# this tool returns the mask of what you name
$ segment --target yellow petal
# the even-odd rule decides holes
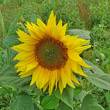
[[[33,61],[33,62],[27,65],[27,67],[26,72],[37,67],[38,63],[37,61]]]
[[[16,72],[25,71],[26,70],[26,66],[21,66],[17,68]]]
[[[34,57],[34,52],[22,52],[18,54],[14,57],[13,61],[14,60],[22,60],[26,58],[28,58],[32,56]]]
[[[26,72],[22,72],[19,74],[21,78],[29,76],[33,74],[33,70]]]
[[[52,31],[52,36],[56,39],[61,41],[64,36],[65,33],[64,32],[65,30],[64,29],[66,25],[64,26],[62,26],[62,21],[61,19],[55,27],[53,33]]]
[[[59,89],[61,95],[63,91],[63,86],[61,78],[59,81]]]
[[[73,47],[79,47],[83,45],[88,43],[89,41],[90,43],[90,40],[86,40],[77,38],[74,42],[73,45]]]
[[[84,73],[79,65],[77,65],[78,70],[78,74],[82,75],[83,76],[87,77],[86,73],[85,75]]]
[[[49,80],[50,74],[51,74],[50,71],[46,70],[45,69],[45,73],[42,79],[41,86],[42,89]]]
[[[49,84],[48,83],[44,85],[46,86],[43,87],[43,92],[45,92]]]
[[[61,77],[63,88],[65,88],[67,83],[68,78],[65,71],[63,70],[65,69],[61,69]]]
[[[40,28],[35,25],[36,24],[31,23],[34,28],[34,30],[32,32],[33,36],[37,37],[38,39],[42,39],[45,34],[42,32]]]
[[[57,82],[59,81],[61,74],[61,70],[57,70],[57,74],[56,83],[56,88],[54,89],[57,89]]]
[[[29,57],[28,59],[22,60],[18,62],[15,66],[15,67],[24,66],[34,61],[35,61],[35,57]]]
[[[47,33],[47,26],[39,19],[37,19],[37,23],[39,27],[42,32]]]
[[[65,68],[64,69],[68,76],[69,79],[72,71],[70,66],[69,65],[69,59],[66,63]]]
[[[62,20],[60,20],[57,25],[57,29],[60,30],[62,29]]]
[[[40,73],[41,73],[42,67],[38,66],[35,70],[32,75],[32,79],[30,85],[31,85],[35,84],[33,83],[36,82],[39,77]]]
[[[62,28],[61,32],[60,30],[60,35],[63,36],[64,36],[66,32],[67,24],[65,24]]]
[[[56,18],[53,13],[53,11],[51,11],[50,17],[49,17],[47,25],[48,31],[50,36],[51,36],[53,32],[56,25]]]
[[[28,51],[26,52],[30,51],[34,51],[35,47],[35,45],[30,45],[24,44],[21,44],[11,47],[12,49],[18,52],[19,52]]]
[[[70,50],[68,50],[68,54],[69,58],[70,58],[75,62],[81,65],[82,66],[90,68],[92,66],[87,65],[82,59],[77,52],[74,52]]]
[[[66,35],[63,37],[62,38],[62,39],[64,43],[68,48],[71,47],[70,49],[75,47],[73,47],[75,41],[77,40],[78,35],[74,36]]]
[[[73,73],[71,73],[71,78],[75,83],[80,84]]]
[[[77,67],[77,63],[76,63],[71,59],[69,59],[70,64],[69,62],[69,64],[73,72],[78,73]]]
[[[30,36],[36,40],[37,41],[42,38],[43,34],[44,35],[37,25],[36,25],[32,23],[30,24],[28,21],[26,25],[29,32]]]
[[[16,31],[19,37],[18,39],[23,42],[24,42],[28,44],[36,44],[38,41],[35,39],[34,39],[31,37],[26,33],[20,30]]]
[[[57,70],[55,70],[51,71],[51,72],[49,80],[49,94],[50,96],[53,90],[53,86],[54,87],[57,76]]]
[[[86,45],[88,46],[79,47],[75,48],[75,52],[76,51],[80,54],[85,50],[91,47],[91,45]]]
[[[69,60],[69,63],[71,64],[69,64],[73,72],[77,73],[81,75],[86,76],[83,72],[79,64],[75,63],[73,60]],[[74,74],[70,74],[73,76],[70,77],[74,77],[74,79],[75,81],[75,76],[72,75]],[[77,80],[77,79],[76,78],[76,80]],[[76,81],[76,83],[77,83],[77,82]]]
[[[68,65],[68,62],[65,67],[61,69],[61,78],[63,86],[63,88],[65,88],[68,81],[70,77],[71,72],[72,72]]]
[[[45,73],[45,69],[43,67],[40,72],[39,76],[36,82],[37,87],[40,89],[42,89],[41,86],[42,82],[42,78],[43,78]]]
[[[67,45],[73,49],[74,49],[83,45],[91,41],[89,40],[80,39],[79,40],[78,35],[74,36],[66,35],[66,37],[63,37],[63,39],[66,43],[66,45]]]
[[[68,85],[72,87],[72,88],[76,88],[75,87],[72,81],[70,79],[68,82]]]

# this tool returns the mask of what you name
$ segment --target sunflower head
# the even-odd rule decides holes
[[[74,82],[78,84],[79,84],[74,74],[75,73],[85,76],[86,76],[83,72],[80,66],[89,67],[82,59],[79,55],[83,52],[82,51],[91,47],[90,45],[85,46],[83,45],[89,42],[89,40],[80,39],[76,36],[65,35],[66,31],[66,28],[67,24],[63,25],[62,24],[62,20],[60,20],[57,25],[56,22],[56,18],[53,13],[53,11],[52,11],[48,20],[47,25],[43,23],[40,19],[37,19],[37,25],[27,22],[26,26],[29,32],[29,34],[26,33],[20,30],[17,31],[19,38],[18,38],[22,43],[18,45],[12,47],[12,49],[17,50],[15,51],[19,52],[14,58],[14,60],[19,60],[19,62],[14,66],[17,68],[17,72],[20,72],[20,77],[26,77],[32,75],[32,80],[30,84],[31,85],[35,83],[36,83],[37,87],[44,92],[48,87],[50,95],[55,87],[59,86],[60,93],[62,94],[64,88],[68,85],[74,88],[75,87],[73,83]]]
[[[53,70],[62,68],[65,64],[67,59],[68,59],[67,50],[66,46],[63,46],[65,45],[61,42],[58,42],[60,41],[54,39],[50,37],[46,37],[46,38],[41,39],[37,45],[36,46],[36,56],[39,63],[43,68],[46,68],[50,70]]]

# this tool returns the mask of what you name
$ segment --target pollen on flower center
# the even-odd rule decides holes
[[[48,37],[46,37],[42,39],[37,43],[36,48],[36,52],[35,50],[36,55],[39,65],[43,67],[44,68],[46,68],[50,70],[59,69],[63,67],[66,63],[67,59],[68,59],[67,50],[66,46],[61,42],[57,40],[53,39],[55,38]]]

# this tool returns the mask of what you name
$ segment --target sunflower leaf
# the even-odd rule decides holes
[[[98,87],[101,87],[99,88],[110,90],[110,74],[106,74],[99,77],[93,76],[88,76],[87,79],[92,83]]]
[[[81,102],[82,102],[84,98],[88,93],[87,91],[83,90],[78,94],[78,96],[79,98]]]
[[[71,108],[64,103],[62,101],[58,106],[56,110],[72,110],[72,108]]]
[[[12,110],[34,110],[34,108],[31,97],[27,94],[25,93],[20,94],[17,98],[16,98],[12,104],[11,109]]]
[[[7,36],[3,37],[3,47],[6,48],[13,47],[11,46],[16,45],[20,44],[20,41],[17,40],[18,36],[17,38],[17,35],[13,35],[11,36]]]
[[[55,96],[62,100],[62,102],[63,102],[70,107],[73,108],[73,88],[72,88],[68,86],[63,90],[63,93],[61,95],[58,89],[54,92]]]
[[[90,32],[90,31],[78,29],[70,29],[69,31],[70,35],[74,36],[75,35],[79,35],[79,38],[86,39],[90,40],[88,39],[90,39],[90,34],[89,36]]]
[[[17,14],[17,15],[14,20],[13,20],[9,26],[8,31],[8,36],[15,35],[16,35],[16,31],[19,27],[17,24],[17,23],[19,20],[21,16],[21,13]]]
[[[74,88],[74,93],[73,97],[76,98],[78,95],[79,94],[83,91],[82,90],[81,86],[76,87],[78,86],[76,86],[75,90]]]
[[[90,68],[83,67],[83,70],[85,74],[89,76],[93,76],[100,77],[101,75],[105,75],[105,74],[101,69],[96,66],[91,62],[87,60],[84,59],[84,60],[86,63],[87,64],[92,67]]]
[[[25,78],[21,78],[18,76],[18,72],[17,74],[13,66],[6,66],[8,67],[4,68],[0,74],[0,81],[1,81],[8,85],[12,86],[17,89],[21,88],[19,89],[24,90],[28,88],[29,89],[33,88],[34,87],[36,86],[32,85],[34,86],[29,86],[30,80],[31,82],[31,77]]]
[[[91,68],[87,68],[83,67],[83,69],[84,73],[88,75],[88,77],[86,77],[87,79],[88,80],[92,83],[98,87],[101,87],[99,88],[110,90],[110,74],[107,74],[105,73],[100,69],[92,63],[86,60],[84,60],[88,65],[93,66]]]
[[[50,96],[48,95],[44,97],[41,102],[41,106],[45,109],[52,109],[56,108],[59,102],[59,99],[53,95]],[[47,104],[47,102],[48,102],[48,103]],[[53,102],[54,102],[54,103],[53,104]]]
[[[19,88],[19,87],[24,89],[25,88],[28,86],[29,86],[30,78],[21,78],[17,76],[0,76],[0,81],[2,81],[8,85],[13,86],[15,88]]]
[[[81,110],[103,110],[105,109],[98,104],[96,99],[90,94],[88,94],[88,96],[87,94],[83,100]]]

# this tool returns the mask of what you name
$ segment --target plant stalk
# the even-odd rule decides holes
[[[0,21],[2,30],[3,36],[5,33],[5,28],[3,19],[1,9],[0,10]]]

